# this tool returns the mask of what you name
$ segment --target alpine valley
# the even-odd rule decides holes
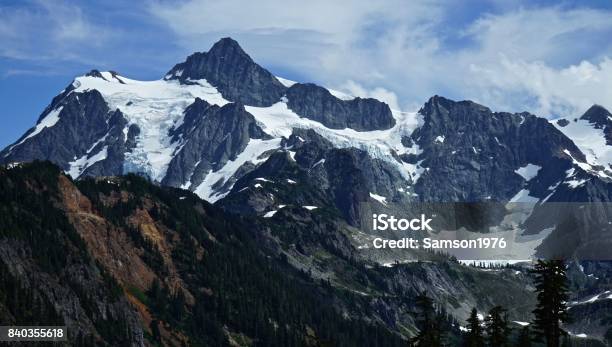
[[[527,113],[496,112],[476,103],[433,96],[416,112],[397,111],[378,99],[356,97],[309,83],[293,82],[274,75],[253,61],[233,39],[223,38],[203,53],[193,53],[157,81],[136,81],[113,71],[92,71],[73,80],[43,111],[34,127],[0,153],[0,326],[22,323],[68,325],[71,345],[338,346],[402,346],[416,333],[415,298],[424,291],[444,314],[449,345],[457,345],[472,307],[483,313],[497,305],[505,306],[516,330],[530,321],[536,300],[529,260],[540,257],[568,259],[571,293],[570,311],[574,319],[564,327],[587,345],[604,346],[612,344],[612,237],[612,114],[598,104],[576,117],[551,120]],[[504,260],[504,266],[476,267],[457,261],[475,254],[445,254],[420,250],[373,249],[371,241],[382,233],[371,229],[372,215],[382,213],[409,218],[434,214],[434,233],[455,232],[507,236],[513,247],[510,253],[489,254],[487,259]],[[389,232],[387,238],[404,238],[405,232]]]

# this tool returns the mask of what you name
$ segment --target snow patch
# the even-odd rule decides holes
[[[205,80],[190,81],[194,84],[185,85],[173,80],[138,81],[120,76],[113,76],[107,72],[103,72],[102,76],[109,76],[105,79],[89,76],[76,77],[74,84],[76,88],[73,92],[80,93],[95,89],[101,93],[111,110],[119,109],[125,116],[128,121],[126,128],[134,124],[141,130],[136,140],[136,147],[130,152],[125,154],[124,172],[140,172],[149,176],[152,180],[161,181],[165,175],[167,168],[177,149],[181,148],[182,140],[173,142],[169,134],[169,130],[182,124],[184,116],[184,110],[198,97],[210,103],[221,106],[228,103],[217,90]]]
[[[539,171],[542,167],[537,165],[531,164],[526,164],[528,165],[519,168],[519,169],[515,170],[515,174],[516,173],[523,177],[525,181],[529,181],[535,177],[536,177]]]
[[[511,198],[509,202],[512,203],[520,202],[523,203],[535,203],[539,201],[538,197],[534,197],[530,196],[530,191],[526,189],[522,189],[512,198]]]
[[[69,163],[70,167],[68,174],[74,179],[78,178],[86,169],[95,163],[107,159],[107,154],[108,146],[104,146],[98,153],[88,158],[89,154],[86,154],[80,158],[74,161]]]
[[[20,145],[29,139],[37,135],[46,128],[50,128],[54,126],[59,120],[59,116],[62,110],[63,110],[63,106],[60,106],[47,113],[45,117],[38,122],[34,130],[27,136],[18,143],[12,146],[11,145],[11,149]]]
[[[273,181],[262,177],[255,178],[256,181],[260,181],[264,182],[273,183]]]
[[[371,198],[372,198],[382,204],[386,206],[387,204],[387,202],[386,197],[375,194],[371,192],[369,194]]]
[[[325,163],[325,159],[321,159],[315,163],[312,167],[313,168],[318,167],[316,166],[321,165]]]
[[[598,129],[587,120],[579,119],[575,122],[569,119],[569,124],[563,127],[558,124],[558,120],[552,121],[550,123],[572,140],[580,150],[585,155],[587,163],[594,165],[600,165],[607,168],[612,162],[612,146],[607,145],[603,129]]]
[[[262,140],[258,139],[250,139],[249,142],[243,152],[238,155],[236,159],[227,162],[222,168],[215,172],[209,172],[203,181],[194,191],[200,197],[210,202],[214,202],[224,197],[228,193],[219,193],[213,190],[212,188],[214,184],[220,181],[227,182],[243,164],[250,162],[254,164],[258,164],[266,160],[268,158],[262,158],[258,159],[263,153],[276,148],[280,148],[281,139]]]
[[[351,129],[331,129],[316,121],[302,117],[287,107],[286,101],[280,101],[270,107],[263,107],[245,106],[246,110],[253,115],[262,129],[271,136],[276,138],[283,137],[288,138],[292,133],[294,128],[303,129],[311,129],[332,143],[335,148],[356,148],[366,151],[372,158],[383,160],[397,168],[404,178],[415,182],[425,170],[417,165],[401,162],[396,159],[398,154],[412,154],[419,155],[422,151],[417,144],[406,149],[401,143],[401,137],[411,135],[413,131],[424,123],[422,115],[414,113],[391,110],[396,122],[394,127],[386,130],[358,131]]]
[[[277,210],[273,210],[268,212],[263,215],[264,218],[270,218],[274,216],[278,211]]]
[[[296,153],[295,151],[288,151],[289,154],[292,161],[295,161],[295,157]]]
[[[575,180],[565,181],[564,183],[570,187],[570,188],[574,189],[582,185],[588,181],[586,179],[582,179],[580,180]]]
[[[288,88],[292,86],[297,83],[297,82],[283,78],[279,77],[280,76],[275,76],[276,79],[282,84],[286,87]]]
[[[583,301],[574,301],[569,303],[570,307],[571,306],[581,305],[593,303],[597,301],[603,300],[607,300],[612,299],[612,295],[610,290],[601,293],[593,296]]]

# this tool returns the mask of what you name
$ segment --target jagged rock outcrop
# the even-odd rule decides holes
[[[388,105],[375,99],[369,98],[356,98],[349,100],[342,100],[334,96],[325,88],[312,84],[308,84],[296,83],[288,89],[286,93],[289,108],[301,116],[320,122],[326,126],[333,129],[339,129],[350,128],[359,131],[365,131],[389,129],[395,125],[395,120]]]
[[[254,117],[245,110],[243,104],[233,103],[222,106],[212,105],[199,98],[185,110],[184,123],[179,127],[171,131],[174,141],[183,140],[185,144],[175,155],[171,161],[163,183],[172,186],[179,186],[183,184],[192,182],[199,183],[211,170],[216,171],[220,169],[230,160],[235,160],[237,155],[243,151],[251,139],[268,139],[269,137],[256,123]]]
[[[207,52],[195,53],[187,58],[185,62],[176,65],[166,74],[166,79],[176,79],[184,83],[191,83],[196,80],[205,79],[220,91],[223,96],[228,100],[254,106],[268,106],[278,101],[287,88],[277,80],[272,74],[255,63],[242,49],[236,41],[230,38],[224,38],[219,41]]]
[[[274,205],[285,204],[316,206],[336,209],[349,225],[360,226],[367,218],[371,202],[370,191],[390,197],[390,201],[396,199],[398,203],[407,201],[405,194],[401,195],[398,189],[408,184],[394,167],[383,161],[371,158],[367,152],[353,148],[338,149],[313,130],[294,129],[293,134],[281,145],[288,150],[277,152],[257,168],[241,177],[232,189],[233,193],[220,204],[228,210],[245,214],[258,213],[272,209]],[[260,185],[273,187],[272,194],[270,189],[259,189]]]
[[[461,203],[473,204],[457,210],[450,209],[449,218],[471,220],[451,225],[478,229],[500,222],[507,212],[503,204],[509,201],[544,202],[609,201],[612,173],[606,149],[599,151],[603,133],[610,144],[610,113],[596,105],[579,119],[553,122],[530,114],[496,112],[470,101],[457,102],[437,96],[430,99],[418,113],[400,112],[375,99],[340,99],[323,87],[299,83],[286,87],[269,72],[255,63],[233,39],[219,40],[208,52],[194,54],[173,68],[164,79],[156,81],[135,81],[114,73],[93,70],[85,76],[77,77],[44,111],[37,125],[0,154],[0,164],[38,159],[51,160],[74,178],[114,175],[130,172],[141,174],[164,185],[187,188],[211,202],[227,197],[223,203],[227,209],[255,215],[267,213],[280,199],[306,205],[328,205],[350,225],[366,229],[370,215],[384,210],[399,213],[416,210],[414,204]],[[285,180],[283,187],[268,187],[264,180],[255,191],[253,179],[270,177]],[[542,227],[552,227],[551,221],[527,224],[528,233],[539,233]],[[475,218],[488,215],[481,207],[492,202],[492,211],[483,224]],[[582,135],[582,131],[592,131],[594,142]],[[308,188],[286,181],[309,182]],[[597,213],[598,218],[606,218],[604,213]]]
[[[603,107],[599,105],[593,105],[579,118],[585,120],[592,124],[593,124],[596,129],[601,129],[603,130],[607,145],[612,145],[612,114],[607,110]]]
[[[422,167],[427,169],[417,182],[416,190],[422,201],[444,202],[449,201],[481,201],[488,200],[507,201],[525,185],[525,179],[514,171],[529,164],[541,167],[536,178],[528,182],[530,190],[533,194],[544,194],[546,189],[559,181],[572,164],[570,155],[579,160],[585,161],[584,156],[573,142],[546,120],[527,113],[512,114],[492,111],[484,106],[468,101],[456,102],[436,95],[428,101],[420,111],[424,118],[423,126],[415,130],[410,137],[423,151],[416,159]]]
[[[54,99],[41,115],[35,127],[31,129],[12,145],[0,152],[1,162],[26,162],[34,159],[51,161],[57,164],[64,170],[77,172],[84,175],[117,175],[123,172],[124,153],[128,151],[133,145],[138,131],[138,127],[132,127],[127,134],[122,133],[128,123],[121,111],[110,109],[100,91],[94,90],[77,93],[72,92],[72,87],[68,87],[66,91]],[[93,157],[98,159],[83,172],[79,169]]]

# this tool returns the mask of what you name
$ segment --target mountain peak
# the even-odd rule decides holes
[[[85,74],[85,76],[90,77],[104,78],[99,70],[95,69],[93,69],[91,70]]]
[[[205,53],[200,53],[200,58],[204,55],[208,57],[220,60],[237,61],[241,61],[246,62],[251,64],[255,64],[251,57],[244,51],[238,42],[230,37],[225,37],[214,43],[212,47]],[[197,53],[195,54],[197,58]]]
[[[238,42],[230,37],[224,37],[217,41],[211,48],[208,53],[211,54],[214,52],[221,51],[232,50],[238,53],[241,53],[246,54]]]
[[[84,75],[87,77],[91,77],[100,78],[106,81],[111,82],[117,82],[122,84],[126,83],[121,79],[119,74],[115,71],[109,70],[111,71],[107,71],[101,72],[99,70],[93,69],[86,74]]]
[[[602,106],[595,104],[588,109],[580,118],[588,121],[597,125],[602,126],[606,124],[612,120],[612,115],[607,109]]]
[[[445,114],[449,113],[450,110],[454,108],[460,108],[473,111],[484,112],[491,112],[491,110],[485,106],[479,104],[475,102],[467,100],[461,101],[455,101],[438,95],[434,95],[429,99],[419,111],[419,113],[423,115],[427,115],[431,116],[437,114],[441,111]]]
[[[192,84],[199,80],[204,79],[216,88],[228,100],[254,106],[269,106],[278,101],[287,88],[277,80],[271,73],[254,62],[250,56],[241,48],[237,41],[227,37],[221,39],[214,44],[208,52],[200,52],[192,54],[182,63],[176,65],[167,73],[165,80],[177,80],[185,84]]]

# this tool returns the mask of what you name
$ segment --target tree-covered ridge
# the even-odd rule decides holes
[[[404,344],[404,339],[377,323],[345,317],[337,310],[338,306],[357,311],[361,297],[341,292],[291,267],[283,256],[264,253],[255,240],[249,223],[237,217],[227,218],[223,212],[190,194],[176,189],[160,188],[137,176],[82,181],[77,183],[78,189],[92,204],[87,218],[103,218],[106,228],[99,233],[118,233],[124,236],[125,244],[135,251],[152,271],[155,278],[145,290],[139,289],[137,285],[113,278],[106,270],[106,259],[94,259],[90,245],[82,239],[80,225],[73,225],[76,214],[67,219],[64,187],[57,184],[61,172],[49,163],[32,163],[0,171],[0,210],[2,214],[2,245],[19,243],[34,265],[29,278],[69,277],[68,270],[76,264],[97,276],[97,287],[82,288],[88,284],[68,283],[66,292],[83,305],[82,312],[92,322],[93,328],[82,327],[79,336],[70,336],[75,341],[105,345],[138,345],[139,341],[126,335],[136,335],[133,330],[140,329],[145,344],[218,346],[233,343],[244,345],[273,346],[329,345],[338,346],[373,345],[398,346]],[[27,297],[35,296],[41,311],[70,326],[76,318],[74,312],[53,311],[55,296],[34,283],[19,280],[20,275],[10,264],[2,267],[2,276],[6,280],[1,293],[3,312],[24,312],[13,320],[21,324],[36,323],[26,312],[14,307],[15,285]],[[133,326],[126,320],[104,319],[96,314],[101,301],[122,303],[131,315],[140,317],[140,322]],[[152,219],[155,227],[164,232],[168,249],[160,249],[134,221],[134,215],[143,211]],[[172,273],[179,274],[180,280],[171,285],[167,278]],[[135,310],[134,297],[137,305],[145,305],[145,310]],[[142,319],[142,312],[147,312],[149,323]],[[22,300],[21,309],[25,308],[30,300]],[[120,344],[114,336],[124,336]],[[2,257],[3,265],[9,258]]]
[[[134,344],[139,340],[139,334],[130,326],[136,317],[131,311],[126,309],[127,303],[117,282],[88,254],[85,244],[60,207],[58,178],[62,175],[58,168],[48,163],[35,162],[31,164],[16,166],[9,169],[0,168],[0,321],[3,325],[68,325],[72,345],[111,345],[123,343]]]
[[[402,346],[406,344],[452,346],[463,344],[466,333],[460,332],[478,324],[473,345],[539,346],[536,325],[521,330],[513,321],[534,322],[532,297],[523,288],[539,276],[520,267],[506,267],[481,269],[464,266],[440,256],[437,262],[418,262],[385,267],[357,256],[337,222],[334,210],[309,215],[304,209],[287,206],[270,219],[232,215],[184,190],[160,187],[138,176],[108,177],[73,182],[51,164],[38,162],[0,169],[0,277],[0,319],[3,324],[52,322],[69,325],[73,345],[179,345],[214,346],[222,345],[261,346]],[[464,298],[476,297],[477,315],[468,322],[453,315],[452,310],[462,308]],[[601,287],[588,289],[597,293],[606,286],[604,274]],[[569,309],[575,314],[583,306],[579,305]],[[573,291],[579,281],[572,280],[569,284]],[[587,265],[585,272],[598,270]]]

